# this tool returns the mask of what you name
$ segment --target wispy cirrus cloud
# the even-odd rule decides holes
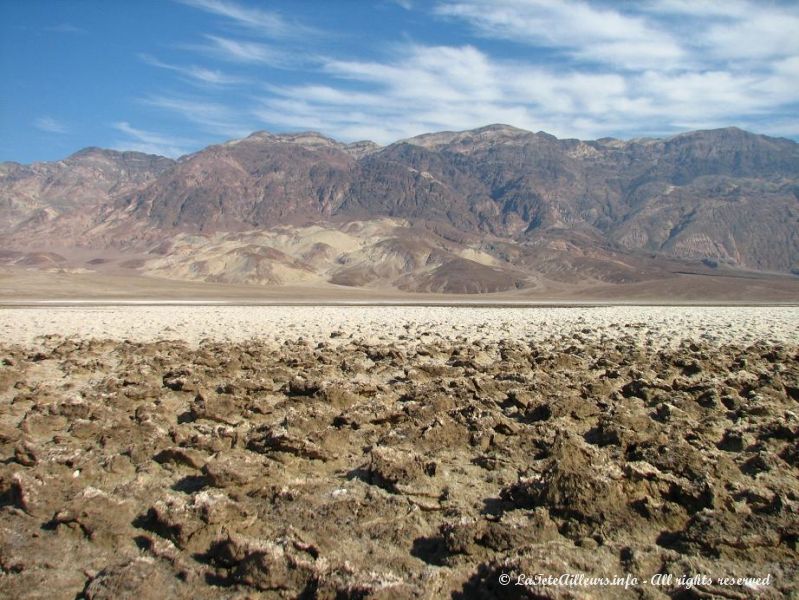
[[[278,48],[273,45],[249,40],[211,34],[203,34],[204,43],[181,44],[179,48],[194,52],[216,60],[247,66],[265,66],[284,69],[290,68],[297,65],[302,58],[300,55]]]
[[[564,76],[513,62],[495,62],[475,47],[434,47],[411,45],[400,50],[395,60],[389,63],[350,61],[330,61],[325,66],[325,72],[344,82],[344,87],[312,85],[288,86],[271,88],[272,97],[266,98],[254,112],[262,121],[283,127],[318,128],[345,139],[369,137],[383,143],[433,130],[463,129],[494,122],[504,122],[530,129],[544,129],[566,135],[577,127],[582,134],[589,121],[575,122],[572,116],[577,110],[586,115],[598,113],[613,105],[629,108],[625,102],[626,84],[618,75],[568,74]],[[353,80],[370,91],[349,92],[345,84]]]
[[[406,10],[413,10],[414,6],[412,0],[393,0],[393,3]]]
[[[311,32],[310,28],[300,24],[288,21],[278,13],[250,7],[227,0],[176,0],[181,3],[212,14],[223,17],[242,27],[246,28],[257,34],[273,37],[289,37]]]
[[[285,58],[284,54],[277,51],[271,46],[261,43],[207,34],[205,37],[211,44],[205,48],[211,53],[221,58],[235,62],[278,64],[283,62]]]
[[[121,150],[129,150],[175,158],[188,153],[198,145],[196,140],[171,136],[132,127],[128,122],[122,121],[113,124],[113,128],[126,135],[126,139],[117,141],[114,149]]]
[[[799,55],[799,6],[795,5],[793,10],[778,10],[766,8],[756,12],[748,18],[740,19],[728,24],[722,23],[707,27],[702,37],[697,38],[696,45],[709,51],[715,59],[730,61],[758,61],[779,59]]]
[[[695,61],[706,66],[724,64],[730,69],[740,68],[748,70],[764,67],[767,60],[777,60],[799,55],[799,4],[782,2],[754,3],[748,0],[730,0],[723,2],[692,2],[688,0],[657,0],[639,5],[641,13],[681,33],[681,43],[693,54]]]
[[[45,27],[43,31],[56,33],[77,34],[84,34],[88,32],[85,29],[72,24],[67,22],[63,22],[52,26]]]
[[[754,3],[747,0],[731,0],[723,2],[695,2],[688,0],[652,0],[648,2],[604,5],[580,0],[564,0],[560,3],[541,0],[441,0],[434,9],[435,15],[469,24],[475,31],[486,37],[509,40],[525,45],[557,50],[578,61],[600,63],[616,69],[655,70],[701,69],[718,62],[744,59],[751,61],[792,56],[799,53],[799,6],[794,3]]]
[[[33,121],[34,126],[41,131],[57,134],[65,134],[69,133],[69,128],[61,121],[50,116],[40,116]]]
[[[200,98],[157,95],[152,95],[140,100],[145,104],[171,113],[195,125],[203,132],[230,138],[245,136],[253,130],[253,119],[247,115],[245,111],[239,110],[218,102]]]
[[[439,0],[434,5],[413,4],[414,12],[425,10],[442,24],[472,38],[469,43],[386,43],[368,52],[368,59],[351,52],[344,58],[333,47],[326,56],[308,46],[301,49],[287,36],[265,44],[260,37],[205,34],[205,44],[190,47],[212,58],[231,62],[257,82],[268,68],[290,72],[290,76],[259,88],[237,89],[237,97],[149,97],[148,104],[186,118],[204,131],[229,137],[259,127],[274,129],[316,129],[344,140],[370,138],[383,143],[429,131],[472,128],[496,121],[566,137],[596,138],[668,134],[687,129],[735,125],[781,135],[799,135],[799,14],[799,5],[780,3],[755,4],[746,0],[730,0],[724,3],[659,0],[628,4],[569,0]],[[285,26],[286,20],[272,21],[275,14],[220,0],[185,0],[187,4],[234,22],[250,33]]]
[[[191,123],[198,131],[207,136],[241,137],[251,132],[257,122],[248,108],[241,109],[249,93],[244,87],[252,84],[269,68],[289,69],[296,65],[300,53],[288,51],[284,46],[291,39],[312,30],[303,25],[287,20],[278,13],[227,0],[174,0],[180,3],[219,17],[221,26],[226,34],[202,33],[198,42],[179,44],[173,47],[194,53],[197,59],[187,66],[173,59],[167,61],[145,53],[139,54],[139,58],[151,66],[175,73],[180,78],[176,83],[195,83],[195,89],[187,92],[156,92],[141,98],[141,103],[175,118]],[[222,61],[235,65],[237,73],[233,75],[207,63]],[[233,33],[229,32],[231,23],[239,28]],[[224,88],[227,93],[221,97],[220,88]],[[266,43],[264,37],[275,38]]]
[[[562,137],[594,137],[664,134],[690,128],[757,123],[767,114],[787,125],[799,95],[796,84],[799,60],[780,61],[761,71],[742,75],[720,70],[679,71],[646,69],[635,72],[602,70],[559,69],[551,65],[493,58],[474,46],[459,47],[410,45],[397,49],[393,59],[385,62],[328,60],[323,71],[339,82],[328,85],[304,85],[273,87],[253,113],[266,124],[295,128],[312,127],[346,139],[371,137],[380,143],[440,129],[466,129],[498,121],[533,130],[542,129]],[[358,92],[351,90],[352,82],[358,83]],[[794,134],[795,128],[783,134]]]
[[[193,82],[217,86],[224,86],[245,83],[247,80],[241,77],[229,75],[217,69],[212,69],[195,65],[180,66],[165,62],[147,54],[139,54],[141,60],[148,64],[159,68],[178,73],[186,79]]]
[[[459,47],[412,45],[397,49],[386,61],[328,60],[322,70],[337,81],[326,85],[296,85],[273,89],[256,113],[267,123],[301,128],[303,121],[349,139],[367,132],[380,142],[429,130],[469,128],[492,122],[505,122],[529,129],[544,129],[561,136],[593,137],[667,134],[684,129],[736,125],[784,135],[799,135],[799,35],[799,6],[779,3],[759,4],[738,0],[722,4],[667,0],[627,5],[589,3],[577,0],[554,3],[543,0],[441,0],[432,11],[449,22],[465,22],[480,35],[535,49],[533,53],[517,52],[515,59],[497,58],[474,44]]]
[[[625,69],[677,67],[686,59],[685,52],[672,32],[655,26],[642,16],[624,13],[613,9],[573,0],[558,2],[542,0],[447,0],[437,5],[434,12],[439,16],[463,21],[470,25],[482,36],[506,39],[519,43],[552,49],[582,61],[606,63]]]

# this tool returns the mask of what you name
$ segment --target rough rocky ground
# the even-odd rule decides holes
[[[86,316],[86,336],[7,337],[0,352],[0,593],[15,598],[518,598],[778,598],[799,595],[799,343],[793,309],[684,309],[675,313],[630,309],[581,313],[457,312],[420,319],[410,308],[405,319],[386,317],[394,325],[367,335],[380,319],[355,317],[338,329],[318,315],[262,339],[207,340],[97,339]],[[772,577],[769,587],[641,585],[626,589],[501,586],[499,576],[507,573],[650,577],[655,574]],[[37,330],[68,333],[58,315]],[[5,320],[6,332],[20,333]]]

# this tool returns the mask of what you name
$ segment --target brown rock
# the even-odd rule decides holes
[[[117,600],[121,598],[136,598],[142,600],[160,600],[166,597],[173,598],[190,598],[191,594],[169,569],[160,562],[150,558],[139,558],[129,562],[105,568],[96,575],[86,587],[85,594],[87,600]]]
[[[307,459],[326,461],[330,459],[327,453],[315,444],[311,442],[289,434],[284,429],[268,427],[259,430],[250,436],[246,447],[252,451],[264,454],[277,453],[284,453]]]
[[[204,454],[191,448],[170,447],[160,451],[154,458],[155,461],[161,463],[170,463],[187,466],[194,469],[201,469],[205,463],[207,458]]]
[[[201,390],[195,397],[191,408],[193,416],[198,419],[205,419],[231,425],[237,425],[243,420],[240,407],[236,404],[235,399],[227,395],[222,395],[206,390]]]
[[[222,488],[244,486],[265,480],[268,472],[262,461],[257,456],[245,451],[237,450],[229,450],[218,453],[205,463],[202,470],[211,486]]]

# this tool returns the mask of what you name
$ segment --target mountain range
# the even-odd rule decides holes
[[[269,286],[293,285],[387,289],[411,292],[472,293],[518,292],[667,281],[690,275],[699,282],[716,277],[794,278],[799,272],[799,144],[731,128],[686,133],[663,139],[580,141],[498,124],[467,131],[424,134],[383,147],[368,141],[344,144],[314,132],[275,135],[263,131],[176,159],[88,147],[60,161],[28,164],[0,163],[0,263],[8,274],[34,268],[65,273],[125,274],[161,279]]]

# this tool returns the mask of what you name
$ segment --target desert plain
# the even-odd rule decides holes
[[[799,595],[799,310],[797,306],[570,306],[360,305],[322,306],[195,304],[77,304],[3,306],[0,316],[0,596],[19,598],[787,598]],[[541,579],[573,575],[570,586]]]

